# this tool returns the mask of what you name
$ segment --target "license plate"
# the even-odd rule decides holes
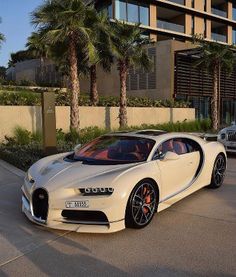
[[[69,201],[65,202],[66,209],[67,208],[88,208],[89,206],[89,201],[87,200],[85,201]]]

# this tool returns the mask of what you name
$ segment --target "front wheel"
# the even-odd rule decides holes
[[[144,227],[148,225],[151,221],[157,208],[157,190],[155,186],[152,182],[148,181],[142,181],[136,185],[132,192],[127,203],[125,221],[126,227],[139,229]]]
[[[223,183],[225,175],[226,165],[226,160],[223,154],[219,154],[216,159],[214,165],[212,174],[211,183],[209,186],[209,188],[211,188],[215,189],[220,187]]]

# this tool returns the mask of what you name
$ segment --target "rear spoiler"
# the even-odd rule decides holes
[[[217,141],[217,134],[201,133],[191,133],[189,134],[197,136],[207,141]]]

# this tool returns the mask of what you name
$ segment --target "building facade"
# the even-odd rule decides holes
[[[128,75],[127,82],[127,90],[128,96],[143,97],[147,97],[155,99],[183,99],[191,102],[196,109],[198,118],[209,117],[210,107],[210,99],[212,91],[211,77],[207,76],[205,72],[196,71],[193,65],[194,57],[193,45],[191,42],[193,34],[201,34],[209,41],[216,41],[220,43],[231,45],[236,43],[236,1],[230,0],[116,0],[87,0],[87,3],[95,5],[96,9],[100,11],[106,11],[111,21],[120,20],[127,22],[127,24],[140,23],[140,27],[143,31],[143,35],[148,36],[157,42],[147,47],[148,53],[154,64],[152,71],[146,72],[139,68],[132,67]],[[30,62],[23,64],[18,64],[13,71],[9,71],[9,75],[14,76],[15,80],[32,78],[36,83],[56,83],[60,78],[55,71],[55,66],[51,64],[47,64],[43,68],[37,60],[37,65]],[[223,72],[220,77],[221,81],[221,88],[220,92],[221,98],[221,122],[227,124],[236,119],[236,67],[233,73],[229,78]],[[115,96],[119,96],[119,74],[116,63],[114,64],[110,74],[98,68],[97,79],[99,95]],[[84,93],[89,93],[90,81],[86,77],[81,79],[81,91]]]
[[[140,23],[145,33],[147,34],[156,41],[171,39],[175,38],[176,39],[182,41],[190,40],[193,34],[203,34],[207,40],[215,40],[219,42],[230,44],[236,43],[236,1],[226,0],[151,0],[147,1],[133,0],[98,0],[94,3],[98,10],[106,10],[111,20],[117,19],[132,23]]]
[[[63,86],[63,83],[65,83],[65,79],[57,70],[56,66],[53,62],[49,60],[31,59],[32,60],[27,60],[20,62],[18,62],[13,66],[7,69],[6,75],[8,80],[11,80],[19,84],[26,81],[33,84],[41,86],[53,86],[57,87],[59,86]]]

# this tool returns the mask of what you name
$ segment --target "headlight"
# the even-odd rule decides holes
[[[81,193],[85,196],[89,196],[104,195],[111,195],[113,193],[114,189],[112,188],[82,188],[84,189],[79,189]]]
[[[223,140],[226,138],[226,134],[225,133],[221,133],[223,134],[220,134],[220,139]]]

